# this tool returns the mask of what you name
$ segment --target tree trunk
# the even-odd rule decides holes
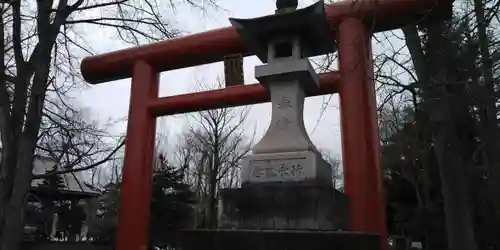
[[[209,175],[209,190],[208,194],[209,198],[208,203],[208,227],[213,229],[217,227],[217,179],[219,166],[218,155],[218,150],[213,150],[213,152]],[[217,145],[213,146],[217,148]]]
[[[493,232],[488,239],[495,245],[494,249],[500,249],[500,239],[494,232],[500,232],[500,155],[498,152],[500,148],[499,143],[499,139],[497,112],[495,103],[496,97],[493,80],[493,68],[492,59],[489,50],[489,41],[486,30],[488,25],[485,17],[484,8],[484,3],[480,0],[474,0],[474,10],[477,22],[478,35],[481,58],[481,71],[484,83],[481,89],[480,98],[481,116],[480,116],[482,128],[481,140],[484,144],[486,158],[490,173],[489,178],[490,200],[492,209],[487,210],[492,214],[486,215],[490,218],[494,218],[490,221],[491,227],[487,230]]]
[[[15,168],[11,166],[17,165],[15,157],[17,156],[16,151],[4,144],[4,145],[0,167],[0,229],[4,224],[5,216],[7,208],[5,204],[8,204],[11,196],[12,186],[14,179],[14,172]],[[0,231],[0,236],[2,236],[2,231]],[[2,141],[6,143],[6,140]]]
[[[432,138],[440,172],[442,193],[445,205],[445,215],[449,249],[454,250],[476,250],[476,246],[471,215],[469,205],[469,183],[466,172],[467,166],[462,156],[460,141],[455,132],[456,117],[454,115],[452,102],[456,96],[446,90],[446,84],[453,78],[447,75],[446,66],[446,57],[443,53],[446,49],[446,43],[443,37],[444,31],[443,24],[428,25],[428,42],[427,57],[423,52],[420,39],[418,35],[416,27],[407,27],[403,29],[406,38],[406,42],[412,58],[422,90],[423,109],[430,114],[432,133]]]
[[[33,166],[33,157],[38,139],[38,135],[47,86],[47,82],[49,75],[49,70],[51,58],[50,53],[53,46],[56,35],[49,37],[40,37],[48,39],[39,42],[37,46],[43,52],[35,60],[35,73],[33,77],[33,82],[24,128],[21,135],[17,157],[16,171],[13,186],[11,198],[7,204],[1,204],[8,207],[5,212],[5,221],[2,227],[1,250],[15,250],[19,249],[24,228],[23,213],[24,199],[31,186]]]
[[[476,249],[476,245],[473,228],[471,213],[468,202],[468,196],[467,184],[468,180],[464,162],[460,157],[461,153],[457,145],[458,141],[454,134],[448,128],[449,125],[441,124],[443,129],[436,129],[433,136],[434,146],[440,171],[441,183],[441,187],[444,200],[444,205],[449,248],[452,250],[472,250]]]
[[[212,228],[213,229],[217,227],[217,179],[217,172],[213,171],[211,171],[209,179],[209,191],[208,212],[208,228]]]
[[[32,171],[31,164],[31,157],[23,157],[27,154],[20,154],[19,156],[17,168],[18,170],[15,179],[14,189],[10,200],[7,206],[5,222],[3,226],[3,230],[1,249],[6,250],[14,250],[19,249],[19,245],[21,241],[23,228],[24,200],[25,195],[29,190],[31,182]]]

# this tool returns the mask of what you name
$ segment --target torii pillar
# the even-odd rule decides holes
[[[382,185],[382,173],[380,163],[380,143],[377,119],[377,111],[373,76],[372,71],[371,33],[359,18],[347,18],[340,23],[338,36],[339,46],[339,66],[341,78],[341,85],[339,89],[341,131],[343,160],[344,190],[348,197],[357,197],[350,200],[350,220],[351,230],[365,232],[378,232],[382,239],[387,239],[384,193]],[[381,245],[387,245],[386,240]]]

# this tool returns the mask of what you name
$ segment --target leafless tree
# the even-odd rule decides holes
[[[403,28],[401,32],[388,32],[377,36],[379,42],[384,43],[387,49],[384,54],[376,56],[376,77],[380,99],[379,117],[391,116],[384,121],[400,125],[405,123],[398,120],[399,113],[405,106],[411,109],[415,117],[419,117],[419,126],[405,129],[419,135],[423,133],[422,128],[432,135],[429,142],[421,142],[434,151],[440,171],[441,189],[444,201],[449,249],[478,249],[475,237],[485,238],[481,233],[474,235],[474,224],[470,204],[471,192],[481,192],[472,189],[470,173],[478,168],[484,161],[488,174],[484,176],[489,184],[490,205],[497,208],[487,212],[492,219],[486,224],[495,224],[488,231],[498,231],[498,210],[499,204],[498,188],[500,184],[498,170],[498,149],[497,91],[495,85],[493,56],[499,51],[493,41],[497,36],[498,30],[491,29],[490,34],[485,30],[498,24],[499,1],[464,1],[455,10],[456,15],[453,21],[443,23],[411,25]],[[424,187],[422,198],[427,195],[426,180],[431,169],[425,169],[428,164],[423,163],[418,175],[413,175],[410,170],[404,177],[414,184]],[[465,139],[473,128],[478,127],[477,137],[473,140],[481,145],[470,154],[471,143]],[[415,176],[420,178],[421,183],[415,183]],[[418,159],[427,159],[426,155],[419,155]],[[412,154],[421,154],[428,151],[417,151]],[[462,57],[452,57],[460,53]],[[499,245],[497,238],[494,244]]]
[[[439,166],[442,185],[442,192],[445,203],[445,209],[449,244],[452,249],[459,249],[458,245],[467,249],[476,249],[472,228],[472,222],[468,205],[468,181],[464,175],[467,165],[464,155],[464,145],[460,143],[460,133],[454,128],[464,119],[456,114],[468,114],[466,107],[470,105],[469,100],[458,91],[454,91],[447,87],[452,84],[459,86],[448,73],[445,65],[449,65],[443,59],[447,56],[441,53],[450,44],[443,35],[445,31],[443,24],[438,23],[425,26],[427,34],[425,44],[419,33],[416,25],[404,27],[402,35],[397,32],[387,32],[377,36],[378,41],[385,43],[386,49],[383,54],[376,56],[375,63],[377,90],[380,98],[379,105],[379,119],[382,129],[382,136],[386,133],[390,135],[398,131],[412,131],[417,135],[424,133],[418,129],[426,126],[432,136],[429,141],[420,141],[427,148],[433,148]],[[432,169],[426,169],[430,164],[422,163],[422,169],[412,169],[405,165],[401,166],[401,177],[413,185],[418,198],[419,210],[424,211],[430,206],[425,199],[425,195],[429,188],[426,184],[427,175]],[[423,119],[419,119],[419,126],[414,128],[407,124],[412,122],[401,118],[402,110],[408,107],[416,117],[426,116],[428,122],[424,124]],[[413,153],[401,148],[400,151],[410,153],[421,159],[426,159],[427,150],[419,151],[416,145]],[[401,142],[416,139],[399,136],[390,139],[399,141],[401,145],[408,145]],[[457,238],[458,233],[463,236]]]
[[[50,175],[85,171],[96,167],[110,161],[121,148],[124,144],[124,139],[120,136],[114,136],[107,132],[107,125],[101,126],[96,122],[88,123],[82,116],[82,112],[65,106],[62,108],[50,105],[50,102],[46,102],[44,115],[42,119],[37,147],[36,154],[48,157],[54,159],[62,168]],[[33,176],[34,179],[45,177],[50,174],[42,174]]]
[[[330,164],[332,171],[332,175],[333,187],[337,189],[341,189],[343,184],[343,178],[340,159],[330,150],[324,149],[318,149],[322,156],[325,161],[329,164]]]
[[[106,148],[100,141],[96,144],[90,143],[83,147],[92,150],[88,152],[84,150],[77,153],[72,151],[71,146],[86,140],[83,135],[78,135],[66,129],[59,130],[65,138],[57,143],[47,141],[51,134],[39,131],[46,126],[51,126],[57,123],[62,124],[60,118],[73,114],[66,113],[63,101],[66,94],[80,82],[77,65],[81,55],[92,53],[92,48],[88,46],[82,28],[105,28],[110,32],[114,32],[125,43],[138,44],[176,36],[179,32],[170,25],[164,14],[166,9],[173,6],[173,1],[161,4],[157,1],[121,0],[94,0],[28,1],[12,0],[0,2],[1,48],[4,59],[0,65],[0,129],[3,151],[0,170],[0,219],[1,249],[13,250],[18,249],[22,230],[23,204],[24,197],[30,187],[32,176],[32,160],[36,150],[57,149],[52,154],[64,161],[67,166],[66,170],[92,166],[107,158],[99,153],[113,153],[116,149]],[[185,0],[191,6],[202,7],[205,1]],[[55,110],[46,108],[49,102],[62,106]],[[87,128],[96,137],[98,130]],[[97,160],[90,154],[99,155]],[[77,122],[82,122],[80,117]]]
[[[249,107],[243,108],[225,108],[221,109],[204,111],[193,114],[189,114],[192,123],[185,133],[181,135],[177,156],[178,165],[184,168],[186,177],[195,190],[198,198],[200,215],[198,214],[197,222],[198,226],[212,227],[216,227],[218,190],[221,188],[236,187],[239,183],[239,171],[240,167],[239,163],[242,157],[250,151],[253,140],[253,135],[246,134],[244,124],[249,112]],[[217,87],[224,87],[224,82],[218,81]],[[201,84],[201,88],[206,90],[211,87]]]

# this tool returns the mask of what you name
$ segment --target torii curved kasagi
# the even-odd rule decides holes
[[[145,250],[147,245],[154,144],[156,117],[203,110],[268,102],[269,94],[261,84],[239,85],[223,89],[158,98],[158,73],[165,71],[221,61],[226,54],[241,53],[249,55],[234,28],[230,27],[205,32],[175,39],[86,58],[82,61],[81,70],[84,78],[92,84],[132,77],[130,107],[127,132],[119,224],[116,249],[121,250]],[[336,37],[339,44],[339,71],[321,75],[319,95],[334,93],[340,93],[341,122],[345,192],[350,198],[350,213],[351,229],[356,231],[378,233],[381,237],[381,249],[386,249],[387,240],[384,200],[379,159],[379,138],[376,114],[376,104],[372,74],[372,64],[370,38],[373,33],[399,28],[422,19],[435,20],[450,18],[453,0],[346,0],[327,5],[327,17],[332,29],[332,36]]]

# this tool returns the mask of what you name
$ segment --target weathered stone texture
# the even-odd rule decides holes
[[[300,184],[300,182],[305,182],[328,187],[332,187],[332,175],[331,166],[323,159],[319,153],[312,151],[301,151],[297,152],[292,152],[250,155],[243,160],[241,176],[243,186],[250,184],[265,183],[279,183],[283,182]]]
[[[251,185],[238,189],[225,189],[221,190],[221,208],[219,222],[220,228],[245,229],[287,229],[330,230],[346,229],[348,224],[347,206],[348,202],[347,197],[342,193],[330,187],[308,185],[303,182],[301,186],[296,183],[290,184],[282,183],[284,184],[255,185]]]

